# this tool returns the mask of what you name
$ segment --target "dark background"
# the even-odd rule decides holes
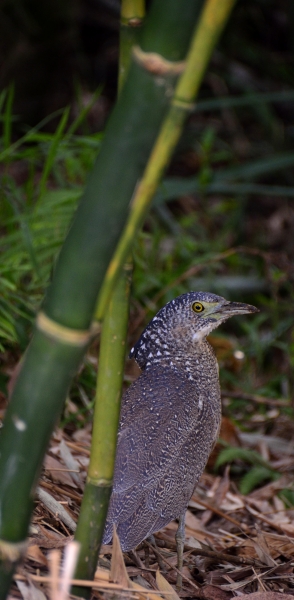
[[[103,96],[107,101],[103,108],[107,111],[116,94],[120,1],[116,0],[9,0],[3,0],[0,9],[0,90],[15,82],[15,100],[14,107],[19,126],[23,123],[34,125],[45,116],[77,99],[78,92],[93,92],[99,85],[103,85]],[[294,9],[292,0],[238,0],[225,35],[220,45],[220,51],[215,53],[213,64],[225,77],[230,93],[240,93],[241,89],[277,89],[281,83],[292,86],[294,80],[293,65],[294,37]],[[287,112],[293,113],[293,108],[287,107]]]

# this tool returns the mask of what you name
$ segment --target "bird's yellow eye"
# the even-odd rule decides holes
[[[195,302],[192,304],[192,308],[194,312],[199,313],[203,311],[204,309],[204,305],[199,302]]]

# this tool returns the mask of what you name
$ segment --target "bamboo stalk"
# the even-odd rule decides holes
[[[80,544],[80,552],[75,575],[75,579],[92,579],[95,573],[112,487],[118,425],[119,419],[121,390],[124,370],[125,348],[125,341],[127,332],[131,265],[126,265],[114,289],[104,318],[100,344],[99,364],[89,468],[75,538]],[[85,589],[81,587],[72,590],[73,595],[85,597]]]
[[[1,436],[0,478],[1,514],[0,563],[0,599],[6,597],[15,567],[21,558],[25,547],[24,543],[34,502],[34,491],[50,435],[54,427],[72,378],[72,373],[77,370],[85,349],[85,340],[78,336],[72,343],[62,340],[62,332],[58,343],[56,333],[54,336],[37,329],[34,336],[34,342],[27,350],[25,359],[26,369],[34,371],[34,379],[28,379],[23,367],[16,382],[12,399],[7,409]],[[29,402],[25,403],[20,400],[26,392]],[[11,549],[15,548],[15,553],[7,552],[7,541]],[[40,358],[43,356],[47,358],[40,365]],[[43,375],[51,372],[51,378],[45,377]],[[34,368],[39,362],[39,370]],[[36,389],[39,395],[36,399]]]
[[[112,486],[120,409],[120,402],[123,379],[125,355],[125,342],[127,330],[129,307],[130,284],[132,265],[131,261],[124,266],[113,291],[104,318],[100,346],[99,363],[93,424],[90,460],[87,479],[83,496],[75,539],[80,543],[80,551],[75,575],[77,579],[93,579],[95,573],[107,512]],[[118,90],[120,92],[124,84],[130,63],[130,57],[132,46],[137,42],[139,30],[144,14],[144,0],[122,0],[121,12],[120,52]],[[90,595],[90,590],[85,591],[83,587],[76,587],[71,591],[74,595],[84,597]]]
[[[187,56],[186,67],[177,84],[174,96],[171,103],[171,107],[164,121],[141,180],[137,187],[136,192],[133,198],[130,216],[107,271],[99,297],[95,316],[98,321],[102,318],[110,294],[124,262],[130,251],[135,237],[142,224],[147,209],[150,204],[175,147],[180,137],[187,114],[193,107],[193,103],[200,87],[205,71],[215,45],[225,25],[236,0],[207,0],[197,26],[191,47]]]
[[[131,60],[131,51],[133,47],[138,41],[138,36],[145,14],[145,0],[122,0],[121,7],[120,42],[119,71],[119,75],[118,88],[120,92],[130,66]]]
[[[141,37],[141,48],[146,53],[159,53],[169,68],[165,73],[152,72],[139,60],[133,60],[118,102],[109,120],[98,158],[55,268],[52,283],[48,290],[42,311],[38,316],[33,339],[24,357],[22,368],[6,413],[0,439],[0,600],[5,599],[15,567],[21,556],[33,506],[34,493],[44,455],[51,433],[62,408],[71,380],[77,369],[92,335],[90,328],[98,293],[109,262],[128,215],[130,198],[141,175],[169,102],[168,94],[174,85],[176,68],[174,62],[184,58],[202,0],[185,0],[185,11],[178,0],[153,0]]]

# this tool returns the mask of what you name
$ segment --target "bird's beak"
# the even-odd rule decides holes
[[[242,314],[255,313],[259,312],[259,309],[254,306],[248,304],[235,302],[228,302],[222,305],[216,305],[211,313],[211,317],[218,319],[228,318],[233,316]]]
[[[252,305],[247,304],[243,303],[233,302],[231,302],[223,307],[223,311],[224,313],[228,312],[229,315],[253,313],[255,313],[259,312],[259,309]]]

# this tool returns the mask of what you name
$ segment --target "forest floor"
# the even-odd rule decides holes
[[[182,591],[175,591],[177,575],[177,558],[175,542],[176,521],[171,523],[155,535],[157,548],[144,541],[136,552],[122,555],[119,547],[102,546],[92,595],[101,599],[101,594],[133,598],[201,598],[216,600],[224,600],[245,594],[262,600],[264,592],[272,592],[268,600],[294,593],[294,508],[287,508],[280,492],[292,486],[294,476],[293,441],[277,435],[266,436],[258,432],[243,434],[227,418],[223,418],[222,437],[235,445],[236,451],[256,450],[273,472],[281,472],[275,480],[258,487],[247,495],[241,494],[230,474],[228,465],[221,474],[213,474],[213,468],[221,447],[217,445],[209,462],[208,469],[203,475],[191,499],[186,517],[186,524]],[[91,427],[87,425],[69,436],[61,429],[56,430],[44,462],[44,468],[38,491],[25,562],[19,569],[15,578],[16,586],[27,584],[31,599],[41,600],[40,590],[53,600],[56,583],[56,560],[59,567],[61,551],[72,539],[79,512],[90,453]],[[280,401],[268,400],[268,412],[276,411]],[[20,597],[24,593],[21,586],[18,592],[12,593],[13,597]],[[249,397],[248,402],[260,401]]]

